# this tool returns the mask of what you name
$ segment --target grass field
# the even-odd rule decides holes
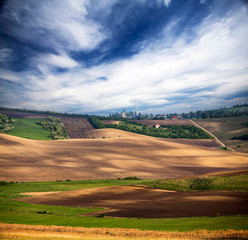
[[[95,227],[118,228],[134,228],[142,230],[157,230],[176,231],[180,232],[197,230],[201,229],[212,230],[223,230],[227,229],[240,230],[244,230],[248,229],[248,216],[227,216],[205,217],[177,218],[141,219],[143,218],[116,218],[106,217],[84,216],[78,216],[80,215],[98,210],[95,208],[66,207],[57,206],[39,205],[31,204],[19,201],[12,201],[13,198],[21,197],[18,193],[41,191],[64,191],[76,189],[119,185],[144,183],[144,180],[99,180],[97,181],[75,181],[53,182],[21,183],[10,183],[7,185],[0,185],[0,222],[7,223],[29,224],[36,225],[52,225],[82,227]],[[146,183],[151,180],[147,180]]]
[[[15,128],[7,133],[7,134],[20,137],[37,140],[52,140],[52,138],[50,136],[49,138],[50,132],[43,129],[41,125],[36,124],[36,122],[44,120],[42,119],[37,119],[39,118],[32,119],[16,118],[12,118],[13,123],[15,126]]]
[[[248,142],[243,140],[231,140],[232,137],[236,137],[244,134],[248,134],[248,129],[245,125],[248,121],[248,116],[243,116],[241,117],[217,118],[213,119],[203,119],[195,120],[195,122],[212,133],[218,138],[225,144],[236,151],[244,152],[248,153]]]
[[[245,175],[224,176],[212,177],[201,178],[191,179],[165,180],[157,180],[149,182],[145,184],[153,188],[162,189],[181,191],[208,190],[223,190],[244,191],[248,191],[248,174],[243,174]]]

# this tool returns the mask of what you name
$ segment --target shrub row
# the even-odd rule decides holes
[[[68,134],[65,128],[63,123],[60,120],[60,119],[52,117],[49,117],[42,121],[38,121],[37,124],[42,126],[43,128],[43,129],[47,130],[51,132],[49,136],[50,137],[53,139],[65,139],[69,138]]]

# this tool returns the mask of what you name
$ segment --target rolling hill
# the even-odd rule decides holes
[[[52,181],[70,179],[74,180],[85,179],[113,179],[134,176],[144,179],[170,178],[196,175],[215,172],[248,169],[248,155],[243,153],[238,153],[169,142],[156,138],[148,137],[132,134],[134,136],[128,137],[96,139],[74,139],[51,141],[40,141],[21,138],[4,134],[0,134],[0,150],[1,154],[0,163],[0,172],[1,180],[8,181]]]

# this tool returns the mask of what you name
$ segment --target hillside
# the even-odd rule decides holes
[[[196,175],[214,172],[248,169],[248,154],[230,152],[169,142],[154,138],[141,136],[142,137],[132,137],[97,139],[75,139],[51,141],[41,141],[25,139],[4,134],[0,134],[0,149],[1,153],[0,168],[0,172],[1,180],[8,181],[46,181],[72,179],[72,180],[87,179],[115,179],[130,176],[136,176],[143,179],[151,179],[180,177]]]
[[[212,133],[217,137],[226,145],[231,148],[235,150],[235,151],[248,153],[248,144],[247,140],[232,140],[233,137],[237,137],[246,134],[248,134],[248,129],[247,124],[248,120],[248,116],[243,116],[241,117],[220,118],[212,119],[203,119],[195,120],[195,122],[206,129]]]

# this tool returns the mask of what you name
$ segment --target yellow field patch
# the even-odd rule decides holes
[[[151,231],[143,231],[134,229],[106,228],[93,228],[73,227],[51,226],[32,225],[14,224],[10,224],[0,223],[0,239],[17,239],[21,240],[32,239],[48,240],[53,239],[61,239],[65,240],[76,239],[84,239],[90,240],[97,239],[104,240],[102,239],[110,240],[121,239],[119,240],[133,239],[142,240],[165,239],[176,240],[183,239],[185,240],[217,238],[247,239],[248,235],[248,231],[224,230],[214,231],[200,230],[189,232],[173,232]]]

